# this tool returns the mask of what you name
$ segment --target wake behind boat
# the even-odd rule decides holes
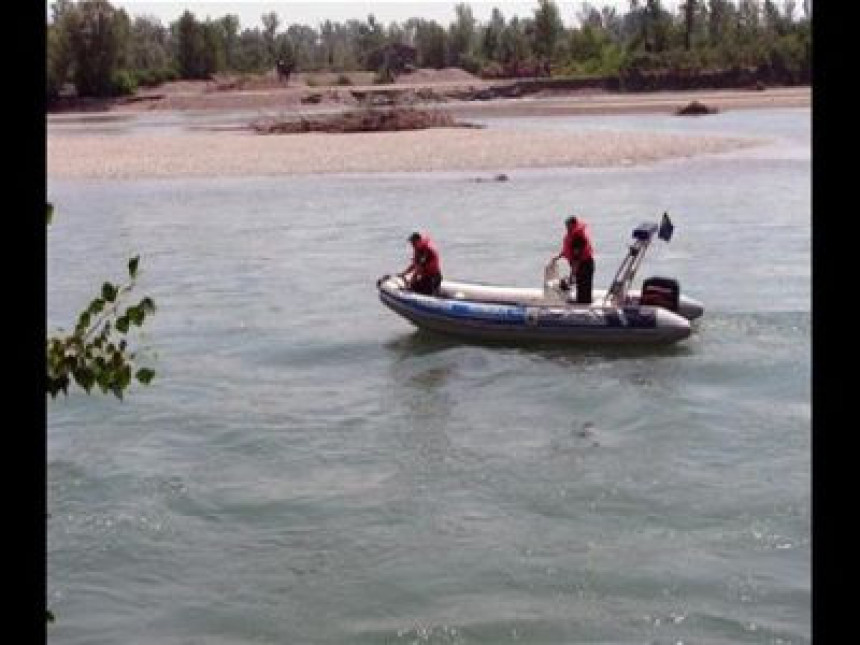
[[[633,230],[633,241],[608,290],[594,290],[592,304],[576,304],[573,289],[567,289],[559,278],[556,263],[552,262],[546,267],[543,288],[510,287],[455,281],[443,281],[434,295],[423,295],[408,289],[405,280],[398,276],[384,276],[377,281],[379,297],[385,305],[420,328],[471,339],[521,342],[530,341],[572,343],[673,343],[689,337],[692,331],[691,322],[703,315],[702,303],[681,294],[677,279],[661,277],[644,279],[641,290],[632,290],[631,285],[648,247],[655,236],[668,242],[674,229],[666,214],[661,223],[645,222]]]

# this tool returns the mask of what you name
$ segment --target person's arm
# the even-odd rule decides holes
[[[416,266],[414,259],[406,269],[398,274],[399,277],[404,278],[417,267]]]

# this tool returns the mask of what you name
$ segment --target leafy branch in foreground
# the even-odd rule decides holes
[[[46,389],[53,399],[60,391],[67,395],[69,386],[73,381],[88,393],[96,386],[104,393],[112,393],[120,399],[134,377],[142,384],[149,384],[156,374],[152,369],[144,367],[135,370],[136,354],[128,349],[128,332],[134,327],[141,327],[146,319],[155,312],[155,302],[149,297],[144,297],[136,303],[129,305],[129,294],[134,287],[139,265],[139,255],[128,261],[129,281],[119,286],[105,281],[99,293],[79,315],[74,329],[71,333],[54,335],[47,339],[47,370]],[[50,203],[48,209],[49,221],[52,210]]]

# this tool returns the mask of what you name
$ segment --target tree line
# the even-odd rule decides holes
[[[80,96],[115,96],[134,92],[136,88],[179,79],[206,79],[219,72],[260,73],[272,70],[280,59],[299,71],[376,71],[383,80],[387,58],[380,54],[387,45],[401,44],[414,48],[416,66],[431,68],[458,67],[486,78],[537,76],[617,76],[653,72],[695,73],[734,69],[766,69],[780,78],[810,79],[811,71],[811,0],[803,0],[800,10],[794,0],[684,0],[673,13],[659,0],[630,0],[627,12],[582,1],[571,7],[576,26],[565,27],[559,5],[553,0],[538,0],[530,17],[506,16],[496,7],[487,22],[477,22],[468,3],[455,4],[453,20],[446,26],[420,17],[382,25],[371,13],[366,20],[325,21],[316,26],[283,23],[274,11],[261,16],[262,27],[243,28],[235,14],[201,20],[188,10],[168,26],[149,16],[132,17],[106,0],[57,0],[52,4],[47,29],[47,96],[54,100],[69,83]]]

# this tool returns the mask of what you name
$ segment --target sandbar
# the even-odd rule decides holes
[[[54,135],[47,138],[47,175],[59,179],[116,179],[316,174],[335,173],[464,171],[504,171],[516,168],[567,167],[613,167],[655,162],[666,159],[724,152],[764,143],[765,139],[661,133],[600,131],[570,132],[444,128],[413,131],[339,134],[315,133],[279,135],[261,135],[246,131],[183,132],[150,135],[94,134]]]

